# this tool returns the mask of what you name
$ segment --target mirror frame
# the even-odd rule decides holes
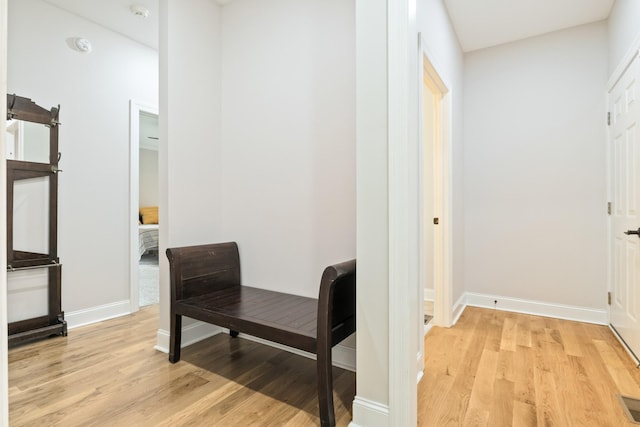
[[[58,147],[59,105],[48,110],[44,109],[28,98],[18,96],[14,94],[7,94],[7,120],[12,119],[42,124],[49,127],[49,163],[42,163],[19,160],[7,160],[7,268],[10,269],[55,264],[59,263],[57,252],[57,241],[58,171],[59,154]],[[13,249],[13,225],[14,185],[15,181],[44,176],[49,176],[49,220],[48,253],[44,254],[20,251]]]

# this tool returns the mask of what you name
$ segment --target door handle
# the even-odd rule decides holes
[[[624,232],[625,235],[638,235],[639,239],[640,237],[640,228],[636,229],[638,230],[629,230]]]

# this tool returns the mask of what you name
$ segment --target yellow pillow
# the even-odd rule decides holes
[[[152,207],[146,207],[140,208],[140,214],[142,217],[142,223],[145,224],[158,224],[158,208],[159,207],[156,206]]]

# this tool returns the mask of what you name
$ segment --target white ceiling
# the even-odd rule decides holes
[[[462,48],[466,52],[493,46],[575,26],[603,20],[608,17],[615,0],[444,0],[446,6]],[[159,0],[43,0],[49,3],[110,29],[157,50],[159,29]],[[145,6],[150,12],[149,17],[145,19],[131,13],[130,7],[134,4]],[[214,0],[222,6],[232,0]]]
[[[159,38],[159,0],[43,0],[46,2],[105,27],[157,50]],[[133,4],[144,6],[150,11],[149,16],[144,18],[134,15],[130,9]]]
[[[42,0],[44,1],[114,31],[154,49],[158,51],[159,39],[159,0]],[[148,18],[142,18],[133,14],[131,10],[131,5],[140,5],[146,7],[150,12]],[[214,0],[222,7],[233,0]]]
[[[462,48],[466,52],[515,41],[542,34],[606,19],[610,13],[614,0],[444,0],[447,9]]]

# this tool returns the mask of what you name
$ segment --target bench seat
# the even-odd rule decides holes
[[[229,329],[232,338],[243,333],[312,353],[316,354],[317,384],[320,419],[323,427],[335,427],[335,417],[333,404],[332,347],[356,331],[355,312],[355,291],[356,261],[352,260],[326,267],[322,275],[317,299],[299,296],[241,285],[239,252],[235,242],[213,244],[167,249],[166,253],[169,260],[171,273],[170,340],[169,362],[174,363],[180,361],[182,326],[182,315]]]
[[[176,304],[176,311],[180,314],[226,328],[233,331],[238,331],[316,354],[317,307],[319,300],[251,287],[243,286],[222,289],[198,296],[185,299]]]

